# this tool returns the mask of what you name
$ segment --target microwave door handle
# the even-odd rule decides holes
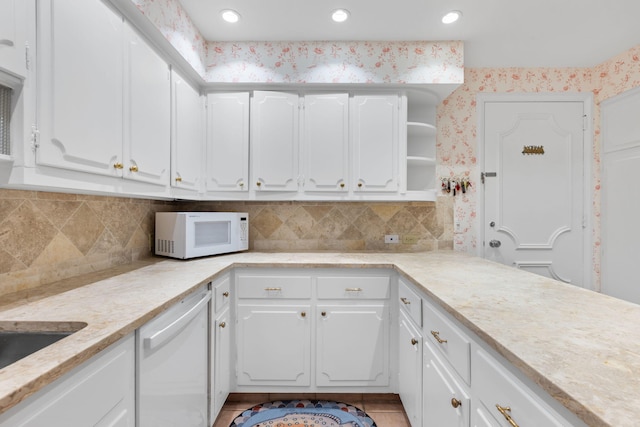
[[[209,302],[211,298],[211,291],[207,291],[203,296],[201,300],[196,303],[192,308],[166,327],[159,331],[155,332],[152,336],[144,338],[144,346],[148,349],[153,349],[160,346],[176,335],[200,312],[201,308]]]

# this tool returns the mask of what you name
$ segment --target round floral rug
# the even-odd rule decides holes
[[[244,411],[232,421],[229,427],[377,427],[374,421],[362,410],[349,404],[323,400],[284,400],[263,403],[252,407]]]

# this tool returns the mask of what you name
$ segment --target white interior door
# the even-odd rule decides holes
[[[484,107],[484,180],[483,251],[484,257],[565,282],[584,286],[585,207],[584,202],[584,102],[556,101],[551,102],[485,102]]]

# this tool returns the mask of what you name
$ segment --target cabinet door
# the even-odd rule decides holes
[[[389,384],[389,322],[388,303],[377,305],[335,305],[318,305],[318,311],[319,321],[317,325],[317,352],[316,385],[321,386],[385,386]]]
[[[125,125],[123,152],[124,177],[128,179],[166,186],[169,184],[170,172],[170,75],[167,63],[127,24],[125,28],[126,42],[125,71],[125,109],[124,113]]]
[[[353,154],[354,182],[356,192],[399,192],[399,108],[400,104],[398,95],[377,95],[375,96],[354,96],[352,103]]]
[[[303,137],[302,144],[303,169],[302,173],[304,191],[348,191],[348,119],[349,99],[348,94],[324,94],[320,95],[306,95],[304,105]]]
[[[474,393],[490,414],[498,421],[498,425],[508,427],[514,423],[522,425],[557,427],[572,425],[550,408],[530,389],[516,378],[497,360],[480,348],[476,348],[472,355],[472,373]]]
[[[472,427],[500,427],[500,425],[491,414],[478,399],[474,399],[471,404],[472,408],[471,423]]]
[[[29,427],[54,426],[77,427],[95,426],[100,427],[135,427],[135,346],[134,335],[132,334],[97,355],[36,394],[0,416],[0,426]]]
[[[202,182],[202,177],[204,149],[204,103],[199,91],[195,89],[176,72],[172,70],[172,125],[171,158],[171,186],[198,192]]]
[[[252,141],[251,152],[253,189],[261,191],[298,191],[298,178],[299,110],[298,95],[286,93],[255,91],[253,97],[251,105],[251,135]]]
[[[237,385],[277,385],[310,386],[310,350],[311,338],[310,305],[266,305],[239,305],[237,312],[237,325],[238,329],[237,340]]]
[[[0,0],[0,68],[9,72],[23,77],[26,76],[25,46],[26,40],[27,17],[26,10],[26,0]]]
[[[231,359],[231,332],[230,311],[227,307],[215,320],[212,331],[212,344],[213,348],[211,353],[214,357],[211,365],[212,382],[213,388],[211,395],[211,421],[208,425],[212,425],[225,402],[230,392]]]
[[[118,165],[122,163],[123,49],[123,20],[99,0],[43,0],[38,3],[38,93],[39,97],[38,108],[40,142],[35,161],[40,164],[105,175],[122,176],[122,170]]]
[[[401,309],[399,327],[398,362],[399,394],[406,413],[410,421],[412,427],[422,427],[422,348],[423,342],[422,337],[417,328],[405,312]]]
[[[249,93],[245,92],[238,93],[216,93],[207,95],[207,157],[206,187],[207,191],[248,191],[249,147]]]
[[[459,385],[450,372],[436,354],[430,343],[427,342],[424,347],[423,394],[423,418],[425,426],[444,427],[468,427],[470,422],[470,399],[466,391]]]

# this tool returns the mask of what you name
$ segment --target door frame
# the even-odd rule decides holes
[[[477,138],[478,146],[477,157],[478,161],[475,176],[477,184],[477,212],[475,224],[478,234],[477,256],[484,258],[485,246],[484,247],[485,235],[483,224],[485,223],[484,187],[481,183],[481,174],[484,170],[485,142],[484,137],[485,105],[492,102],[583,102],[585,117],[583,129],[583,139],[584,143],[583,158],[583,228],[584,232],[583,247],[583,288],[594,290],[593,285],[593,276],[592,259],[594,253],[593,246],[593,195],[592,190],[593,186],[592,167],[594,135],[593,128],[593,106],[594,100],[592,92],[582,93],[481,93],[477,94],[477,112],[478,118],[477,129]]]

